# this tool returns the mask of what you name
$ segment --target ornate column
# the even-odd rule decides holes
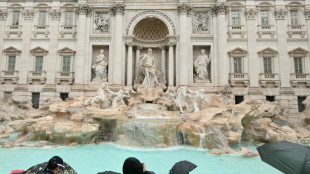
[[[275,14],[276,22],[278,30],[277,29],[278,41],[278,48],[279,58],[278,56],[279,64],[281,88],[286,88],[290,87],[290,73],[291,73],[289,64],[289,59],[287,47],[287,19],[286,21],[287,10],[283,7],[284,8],[279,8],[275,9]]]
[[[121,67],[123,67],[123,43],[122,39],[123,33],[123,18],[125,7],[124,5],[120,4],[115,4],[115,5],[111,7],[111,11],[114,16],[115,16],[113,37],[111,38],[114,38],[113,43],[113,55],[112,60],[113,58],[112,65],[112,85],[121,86],[122,84],[122,74]]]
[[[218,82],[219,86],[222,86],[227,84],[228,83],[229,69],[229,60],[227,56],[227,27],[225,19],[225,16],[227,12],[228,8],[225,3],[217,3],[212,9],[213,14],[218,16],[217,17],[217,47],[216,51],[217,49],[218,68],[217,66],[218,72]]]
[[[161,70],[165,78],[166,76],[166,49],[165,45],[161,45],[159,48],[161,49],[161,54],[162,52],[161,57]]]
[[[49,49],[51,50],[49,53],[48,57],[47,76],[46,84],[55,84],[57,72],[56,73],[57,67],[56,68],[57,63],[57,59],[56,59],[58,51],[58,45],[59,21],[61,14],[60,9],[51,9],[49,13],[50,13],[51,20],[49,28],[50,34],[49,36],[50,40]]]
[[[139,67],[140,67],[139,63],[140,57],[140,50],[143,48],[140,46],[136,46],[136,53],[135,68],[135,77],[138,75],[139,71]]]
[[[168,74],[168,83],[169,87],[175,86],[174,85],[174,47],[175,43],[174,42],[170,42],[168,43],[169,49],[169,58],[168,62],[169,60],[168,67],[169,65]]]
[[[86,48],[88,48],[86,44],[86,28],[87,24],[86,17],[87,15],[91,14],[92,8],[86,4],[80,4],[77,8],[77,12],[79,17],[77,31],[77,49],[76,56],[74,60],[74,66],[75,80],[75,84],[83,84],[84,80],[84,69],[86,53]]]
[[[34,13],[33,9],[24,9],[22,12],[24,20],[22,23],[23,27],[22,25],[23,30],[22,37],[23,41],[22,42],[22,51],[20,59],[19,80],[19,84],[27,84],[28,67],[29,61],[29,54],[31,47],[30,41],[32,33],[32,25]]]
[[[7,16],[7,12],[8,14],[7,10],[0,10],[0,26],[3,26],[1,27],[0,28],[0,34],[1,36],[5,36],[6,22]],[[3,46],[4,40],[3,42],[4,37],[1,37],[0,40],[0,55],[3,55],[3,48],[4,50]],[[3,58],[0,58],[0,64],[2,64],[2,62]],[[1,69],[2,65],[1,67],[0,65],[0,73],[2,73],[2,70],[5,70],[3,69]]]
[[[189,56],[188,47],[188,31],[187,31],[189,27],[187,25],[187,15],[191,13],[192,9],[188,4],[179,4],[177,9],[179,13],[179,51],[178,66],[177,71],[178,69],[178,76],[177,81],[178,79],[178,85],[185,86],[187,86],[189,81],[189,59],[188,54]]]
[[[133,68],[132,70],[133,66],[133,60],[132,47],[132,43],[130,42],[128,43],[127,44],[128,48],[127,61],[127,82],[126,86],[132,86],[132,80]]]
[[[257,52],[256,40],[257,36],[256,29],[257,31],[257,25],[256,20],[257,14],[257,10],[253,8],[249,8],[251,9],[246,9],[245,13],[247,25],[247,38],[248,42],[247,43],[248,49],[248,53],[249,65],[245,64],[243,65],[246,66],[253,67],[249,69],[250,87],[259,87],[259,79],[258,79],[260,71],[259,66],[256,66],[260,64],[260,63]]]

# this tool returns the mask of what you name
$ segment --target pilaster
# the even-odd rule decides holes
[[[189,28],[187,20],[187,16],[191,14],[192,10],[192,8],[187,4],[179,4],[177,9],[179,13],[179,47],[178,72],[178,76],[177,81],[178,79],[178,85],[183,86],[187,86],[189,83],[189,61],[188,40],[188,28]]]
[[[287,19],[286,21],[287,10],[283,7],[279,7],[275,9],[275,15],[277,27],[278,42],[279,62],[280,79],[281,83],[281,88],[286,88],[290,87],[290,72],[291,74],[290,68],[289,58],[288,54],[287,45]]]
[[[218,84],[219,86],[223,86],[227,84],[228,83],[229,71],[229,61],[227,53],[227,35],[226,16],[227,11],[228,13],[228,8],[226,4],[224,3],[219,3],[212,7],[212,9],[213,15],[217,15],[217,51],[218,63],[217,61],[218,67],[217,66],[218,72]]]
[[[28,70],[29,61],[31,60],[30,57],[31,56],[30,53],[31,45],[30,41],[32,33],[32,26],[33,18],[34,14],[33,9],[24,9],[22,12],[23,18],[24,20],[22,24],[23,25],[22,42],[22,51],[20,59],[19,80],[19,84],[27,84],[27,77],[29,69]]]
[[[115,4],[110,8],[111,12],[115,17],[114,18],[114,26],[113,39],[113,43],[112,72],[112,85],[117,86],[121,86],[122,84],[122,76],[123,74],[119,72],[120,67],[124,67],[123,54],[123,28],[123,17],[125,9],[125,6],[122,4]]]
[[[86,36],[87,30],[86,32],[87,22],[87,15],[90,15],[93,8],[85,4],[81,4],[77,7],[78,19],[79,17],[77,28],[77,51],[76,56],[74,60],[74,66],[75,80],[75,84],[83,84],[84,80],[84,71],[86,52],[86,48],[88,48],[86,44]]]
[[[248,51],[248,56],[249,62],[248,66],[247,64],[244,66],[254,67],[260,64],[259,57],[258,59],[257,52],[257,45],[256,40],[257,36],[256,31],[257,33],[257,23],[256,18],[257,14],[257,10],[253,8],[249,8],[251,9],[246,9],[245,13],[246,17],[247,29],[247,35],[248,43],[247,41]],[[249,68],[250,88],[260,87],[259,86],[259,81],[258,76],[259,78],[260,69],[258,68]]]
[[[0,26],[4,26],[2,27],[0,27],[0,36],[3,36],[1,37],[0,38],[0,54],[2,57],[3,53],[3,48],[4,50],[3,46],[4,42],[3,38],[4,40],[6,26],[7,14],[8,13],[7,10],[0,10]],[[0,58],[0,64],[2,64],[2,58]],[[1,71],[4,69],[0,69],[0,71],[0,73],[2,73]],[[0,67],[1,68],[3,66]]]

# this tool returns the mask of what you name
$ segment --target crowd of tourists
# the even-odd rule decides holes
[[[21,170],[14,170],[9,174],[69,174],[77,174],[77,172],[66,163],[64,162],[62,158],[58,156],[54,156],[47,162],[36,165],[32,167],[25,171]],[[122,167],[123,174],[154,174],[156,173],[152,171],[148,171],[147,172],[145,163],[141,163],[138,159],[133,157],[129,157],[124,161],[123,168]],[[169,174],[187,174],[195,168],[197,167],[196,165],[188,161],[182,161],[178,162],[173,166],[169,172]],[[110,171],[106,171],[104,172],[99,172],[96,174],[121,174],[116,172]]]

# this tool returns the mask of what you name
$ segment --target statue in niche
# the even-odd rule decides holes
[[[140,67],[140,72],[137,77],[135,81],[135,88],[147,88],[162,87],[164,90],[165,86],[165,79],[162,73],[158,71],[155,67],[155,59],[153,55],[152,54],[152,49],[148,49],[148,53],[141,56],[140,59],[139,63],[141,68]]]
[[[107,32],[109,31],[110,25],[109,15],[102,13],[95,13],[94,22],[94,28],[96,31]]]
[[[97,56],[92,66],[92,68],[95,72],[95,78],[92,80],[107,80],[107,72],[108,60],[105,56],[104,54],[104,50],[102,49],[100,49],[100,52]]]
[[[197,81],[208,81],[209,79],[209,72],[208,67],[211,61],[211,58],[204,52],[206,52],[205,49],[202,49],[201,51],[201,55],[198,56],[194,62],[194,72],[195,70],[194,76],[194,80]]]
[[[194,16],[194,24],[193,28],[195,32],[207,32],[208,30],[208,19],[209,21],[208,13],[195,13]]]

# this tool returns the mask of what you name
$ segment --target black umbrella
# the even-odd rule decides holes
[[[31,167],[27,170],[26,169],[25,174],[36,174],[44,170],[47,166],[48,162],[43,162],[45,163],[41,163]],[[64,162],[63,163],[63,167],[64,165],[63,169],[61,166],[59,174],[77,174],[77,173],[71,166]]]
[[[310,172],[310,147],[308,146],[292,143],[285,141],[281,141],[283,142],[275,143],[268,143],[257,148],[257,149],[262,160],[263,161],[277,169],[286,174],[309,174]]]
[[[168,174],[187,174],[197,167],[196,165],[190,162],[185,160],[186,161],[182,161],[175,163],[175,164],[170,171],[170,173]]]
[[[100,172],[96,174],[121,174],[116,172],[110,171],[106,171],[104,172]]]

